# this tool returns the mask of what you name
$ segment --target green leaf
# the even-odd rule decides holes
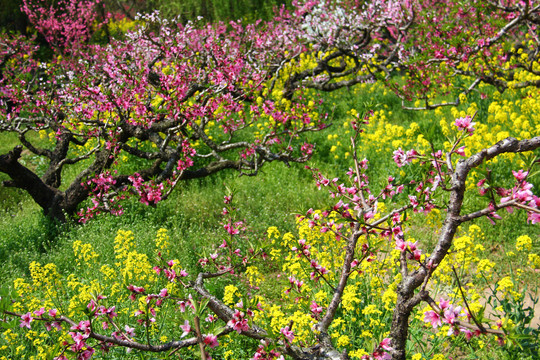
[[[0,321],[0,326],[1,328],[6,330],[8,329],[12,329],[17,328],[20,322],[18,318],[14,319],[13,320],[4,322],[5,321]]]

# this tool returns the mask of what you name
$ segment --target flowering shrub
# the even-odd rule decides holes
[[[414,25],[405,33],[404,60],[401,68],[408,73],[403,82],[394,81],[391,86],[406,104],[414,103],[408,107],[418,109],[431,109],[443,106],[454,106],[466,101],[468,96],[476,92],[483,98],[488,97],[481,85],[493,85],[499,91],[537,87],[538,77],[537,73],[538,63],[536,33],[536,25],[530,20],[539,15],[538,1],[485,1],[475,0],[459,4],[453,1],[432,2],[423,0],[412,3],[409,10],[416,15]],[[453,76],[457,76],[460,80],[454,81]]]
[[[389,64],[400,43],[388,44],[380,35],[408,20],[397,3],[390,6],[365,5],[365,11],[348,16],[338,4],[325,11],[326,4],[315,2],[296,3],[293,10],[279,9],[272,21],[244,25],[240,22],[205,24],[199,21],[180,24],[160,17],[158,13],[140,15],[126,34],[105,44],[94,44],[90,40],[92,34],[107,24],[96,24],[98,1],[62,1],[56,6],[47,6],[40,0],[26,0],[23,7],[31,22],[53,48],[53,58],[46,63],[38,60],[39,46],[32,40],[1,33],[0,71],[0,131],[16,133],[21,143],[0,158],[0,170],[11,178],[9,185],[23,189],[42,207],[47,215],[62,221],[76,213],[85,221],[99,213],[122,214],[121,201],[129,195],[140,197],[142,202],[151,205],[165,199],[180,181],[203,177],[225,169],[236,169],[242,174],[255,175],[266,162],[279,161],[286,163],[307,161],[314,149],[304,134],[325,129],[328,124],[327,115],[320,110],[321,97],[310,89],[329,91],[373,79],[367,66],[380,56]],[[47,164],[44,174],[22,165],[23,147]],[[76,175],[69,177],[63,176],[63,169],[75,169]],[[90,200],[91,205],[81,210],[81,203]],[[354,52],[344,52],[342,47],[352,47]],[[116,33],[118,23],[113,21],[111,28]]]
[[[253,176],[265,162],[277,161],[307,161],[314,146],[299,135],[327,128],[327,115],[320,112],[321,97],[310,89],[329,91],[382,79],[405,103],[415,101],[413,109],[431,109],[465,102],[468,95],[479,90],[481,99],[487,97],[481,85],[492,84],[499,90],[529,90],[537,87],[538,48],[534,20],[540,11],[535,1],[470,1],[465,9],[453,2],[409,1],[294,1],[292,10],[279,9],[271,22],[245,25],[239,23],[207,25],[198,23],[176,24],[155,14],[141,15],[122,39],[111,39],[108,44],[92,44],[88,41],[113,15],[96,24],[98,1],[62,1],[52,8],[37,0],[26,0],[22,7],[31,22],[56,51],[50,62],[42,63],[35,58],[40,48],[30,39],[2,34],[0,98],[0,130],[17,133],[21,145],[0,158],[0,170],[11,178],[10,185],[26,190],[47,214],[60,220],[78,212],[85,220],[101,212],[121,214],[120,202],[128,192],[153,205],[166,198],[179,181],[205,176],[224,169],[234,169]],[[23,146],[49,164],[44,174],[36,173],[20,163]],[[109,177],[109,192],[95,196],[86,184],[104,176]],[[62,191],[62,169],[76,164],[83,168]],[[524,119],[518,120],[524,139],[538,130]],[[538,94],[533,91],[516,102],[533,109]],[[149,200],[147,191],[131,188],[135,174],[152,189]],[[436,96],[457,94],[457,100],[434,103]],[[35,132],[49,141],[44,145],[31,138]],[[501,121],[506,104],[493,103],[502,109],[495,121]],[[506,129],[497,129],[497,141],[505,138]],[[93,204],[82,211],[79,205],[88,198]],[[454,118],[464,119],[474,114],[473,110]],[[116,32],[118,22],[111,22],[111,31]],[[471,154],[478,150],[469,145]]]

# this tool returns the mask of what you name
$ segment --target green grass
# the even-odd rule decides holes
[[[48,262],[58,260],[57,265],[68,270],[71,263],[71,243],[76,240],[92,243],[101,253],[111,254],[113,240],[118,229],[130,230],[134,232],[143,249],[150,246],[159,228],[167,228],[179,255],[193,263],[192,257],[202,253],[206,247],[216,243],[216,238],[223,236],[220,213],[223,206],[223,196],[227,194],[227,188],[234,189],[239,213],[249,225],[254,237],[262,236],[268,226],[279,225],[282,230],[291,231],[294,227],[294,214],[305,213],[309,207],[320,207],[328,203],[326,194],[317,190],[308,171],[299,163],[287,169],[281,162],[267,165],[257,177],[239,177],[237,172],[226,172],[207,178],[180,184],[170,198],[154,208],[138,203],[135,198],[124,202],[125,214],[119,217],[102,215],[84,225],[70,224],[59,226],[44,217],[39,207],[24,193],[9,188],[16,196],[8,196],[2,201],[3,215],[0,220],[0,257],[7,266],[0,268],[0,277],[6,281],[27,273],[28,264],[32,261]]]

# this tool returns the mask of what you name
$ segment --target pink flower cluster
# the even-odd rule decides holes
[[[140,202],[147,205],[155,205],[161,200],[162,192],[164,187],[163,183],[156,183],[152,180],[145,182],[143,178],[137,173],[133,175],[128,177],[132,184],[135,189],[140,197]]]
[[[315,302],[317,301],[312,301],[311,306],[310,304],[310,309],[311,311],[314,315],[316,317],[320,314],[322,313],[323,309],[324,308],[320,305]]]
[[[217,336],[213,334],[207,334],[203,335],[203,340],[204,344],[210,347],[210,348],[214,348],[218,346],[219,344],[217,338]]]
[[[393,152],[393,159],[395,163],[396,163],[398,167],[402,167],[409,164],[419,155],[416,150],[412,149],[405,152],[400,148],[399,148]]]
[[[460,130],[466,132],[470,135],[472,135],[475,129],[474,128],[475,122],[472,122],[472,117],[468,115],[467,116],[460,118],[455,119],[455,121],[454,125]]]
[[[516,182],[513,188],[507,189],[499,187],[491,189],[498,195],[501,196],[500,201],[502,205],[510,203],[506,208],[508,212],[512,213],[515,206],[521,206],[527,208],[528,221],[533,224],[540,223],[540,198],[532,192],[533,185],[526,181],[529,174],[529,172],[522,169],[518,171],[511,170]],[[488,194],[490,187],[486,185],[487,183],[487,179],[481,179],[477,184],[480,195],[484,195]],[[493,219],[502,219],[496,212],[496,208],[491,201],[489,207],[493,210],[487,217],[494,223]]]
[[[154,266],[153,269],[157,275],[164,275],[168,281],[172,282],[176,281],[177,277],[185,277],[190,276],[185,269],[181,269],[177,274],[176,270],[172,268],[175,264],[175,260],[170,260],[166,261],[162,259],[161,253],[158,253],[158,258],[162,261],[162,266]]]
[[[141,310],[136,310],[134,314],[137,318],[142,315],[147,315],[143,318],[137,319],[137,323],[146,326],[150,323],[153,323],[157,320],[155,319],[156,313],[156,307],[162,306],[164,301],[170,299],[170,295],[167,288],[162,288],[158,294],[146,294],[144,288],[133,285],[130,285],[126,287],[130,292],[129,298],[133,301],[136,301],[138,296],[145,295],[144,301],[146,302],[147,306],[145,311]]]
[[[78,213],[79,218],[80,216],[79,222],[86,223],[88,220],[104,211],[118,216],[123,214],[123,209],[119,203],[119,200],[125,199],[125,196],[116,194],[113,191],[116,184],[116,180],[113,177],[110,171],[106,171],[106,172],[99,174],[82,184],[89,191],[91,195],[90,199],[93,205],[85,210],[81,209]]]
[[[432,327],[436,329],[445,323],[451,326],[448,332],[448,336],[460,334],[460,331],[466,334],[470,333],[470,331],[463,327],[458,327],[459,318],[467,318],[468,314],[462,310],[461,306],[454,307],[450,302],[443,299],[442,298],[439,302],[440,311],[431,310],[424,312],[424,320],[426,323],[430,323]]]
[[[248,321],[248,320],[245,316],[244,312],[240,311],[241,310],[236,309],[232,317],[227,323],[228,326],[239,333],[240,334],[241,332],[249,330]],[[248,316],[252,317],[253,316],[253,312],[249,309],[247,311]]]
[[[389,338],[384,338],[378,345],[371,355],[364,355],[361,360],[390,360],[392,357],[390,353],[393,349],[390,345],[391,343],[391,339]]]
[[[81,355],[77,358],[83,359],[87,359],[91,358],[94,352],[94,349],[88,346],[85,341],[90,335],[91,329],[90,321],[86,320],[85,321],[81,321],[77,324],[69,328],[76,331],[69,333],[75,343],[69,348],[73,351]]]
[[[21,320],[20,327],[25,327],[31,330],[31,323],[34,319],[38,318],[42,319],[46,319],[45,326],[48,332],[54,327],[59,331],[62,329],[59,320],[56,320],[58,315],[57,309],[51,309],[46,312],[45,308],[41,307],[40,309],[33,312],[33,313],[29,312],[21,315]],[[44,316],[45,313],[48,316]]]
[[[528,220],[533,224],[540,223],[540,197],[534,195],[532,191],[533,185],[526,181],[528,175],[528,171],[521,170],[512,172],[516,180],[516,184],[513,188],[506,191],[505,196],[501,198],[501,203],[513,200],[520,204],[527,206],[531,209],[528,212]],[[508,206],[507,210],[512,213],[512,208]]]
[[[243,221],[238,221],[233,223],[231,222],[224,224],[224,229],[231,235],[236,235],[240,233],[240,231],[246,230],[245,229],[245,227],[243,225]]]
[[[289,343],[292,343],[295,337],[294,332],[288,327],[290,326],[285,326],[280,329],[280,332]]]
[[[409,259],[413,259],[417,261],[420,261],[422,253],[422,250],[421,250],[417,248],[417,242],[403,241],[403,238],[400,236],[396,236],[396,249],[400,250],[402,252],[406,252]]]
[[[289,288],[285,290],[285,293],[288,294],[293,290],[295,290],[299,292],[300,294],[302,286],[304,285],[304,281],[300,280],[293,276],[289,276],[288,279],[290,286]]]
[[[90,38],[94,27],[97,28],[101,27],[107,21],[96,21],[98,16],[96,8],[100,1],[98,0],[92,0],[70,1],[62,0],[55,2],[55,6],[42,6],[41,1],[31,0],[23,0],[22,11],[26,13],[29,19],[51,45],[63,48],[67,51],[72,51],[78,48],[86,41]]]
[[[274,349],[268,349],[268,345],[269,345],[267,341],[261,340],[261,345],[259,345],[255,353],[251,359],[252,360],[286,360],[280,352]]]
[[[310,277],[311,279],[316,281],[318,280],[325,275],[329,273],[328,269],[320,264],[317,260],[312,258],[310,261],[310,266],[315,270],[310,273]]]

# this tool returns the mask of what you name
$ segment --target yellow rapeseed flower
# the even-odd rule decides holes
[[[240,296],[240,293],[237,287],[231,284],[225,287],[224,292],[223,300],[225,304],[233,304],[236,302],[235,297]]]
[[[498,286],[497,289],[505,294],[509,291],[513,289],[514,285],[510,277],[511,276],[507,276],[498,281],[497,286]]]
[[[523,236],[519,236],[516,241],[516,248],[518,251],[531,250],[532,246],[532,240],[530,237],[526,235],[521,235]]]
[[[367,355],[369,356],[369,354],[366,350],[362,349],[358,349],[350,352],[349,355],[351,358],[360,359]]]
[[[336,342],[336,346],[338,347],[342,347],[346,346],[350,344],[350,338],[346,335],[340,335],[337,340]]]

